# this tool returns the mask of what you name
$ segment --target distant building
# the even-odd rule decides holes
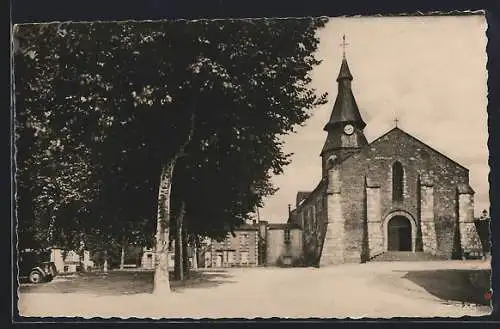
[[[205,266],[222,268],[220,267],[257,266],[259,263],[259,226],[254,224],[254,225],[245,224],[240,227],[234,232],[234,237],[230,232],[224,240],[220,242],[213,240],[212,241],[209,252],[209,257],[205,257]]]
[[[231,267],[277,266],[287,266],[298,265],[302,263],[302,233],[301,228],[297,224],[277,223],[269,223],[266,221],[262,221],[249,224],[245,224],[239,227],[234,230],[234,237],[230,232],[224,240],[220,242],[212,240],[210,246],[204,254],[204,267],[220,268]]]

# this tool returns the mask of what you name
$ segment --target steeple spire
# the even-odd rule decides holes
[[[341,67],[338,78],[337,77],[337,82],[339,82],[344,79],[350,80],[351,82],[353,78],[348,66],[346,58],[346,46],[350,44],[346,42],[346,38],[344,33],[340,46],[342,46],[342,60]]]
[[[368,144],[363,131],[366,125],[362,118],[351,88],[351,83],[353,78],[348,65],[345,53],[346,40],[344,34],[342,41],[343,54],[339,74],[337,78],[338,88],[338,92],[329,121],[325,124],[324,129],[328,134],[321,153],[323,160],[323,176],[325,176],[331,163],[337,161],[341,161],[346,157],[353,153],[357,152],[366,145]]]
[[[338,77],[337,78],[337,82],[339,82],[339,83],[343,80],[353,81],[353,77],[348,66],[346,58],[343,58],[342,61],[341,66]]]
[[[343,35],[343,41],[341,45],[343,48],[343,56],[339,73],[337,78],[338,86],[338,93],[330,119],[323,129],[327,131],[332,127],[338,124],[350,122],[350,123],[355,124],[362,130],[366,125],[362,118],[355,100],[351,87],[351,82],[353,78],[349,68],[345,54],[345,47],[347,44],[345,41],[345,35]]]

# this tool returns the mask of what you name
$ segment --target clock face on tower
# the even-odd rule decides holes
[[[345,126],[344,129],[345,134],[350,135],[354,132],[354,127],[351,125],[349,124]]]

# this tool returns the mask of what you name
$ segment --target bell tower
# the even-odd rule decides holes
[[[343,57],[339,74],[337,78],[338,88],[338,92],[329,121],[325,124],[324,129],[328,134],[321,153],[323,178],[327,176],[328,169],[352,154],[357,152],[368,143],[363,131],[366,125],[362,118],[352,92],[351,85],[353,78],[348,65],[345,54],[345,49],[346,43],[344,34],[342,43],[343,49]]]

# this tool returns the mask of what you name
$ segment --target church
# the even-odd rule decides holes
[[[396,126],[369,144],[364,134],[365,123],[358,108],[351,86],[353,79],[344,53],[337,79],[338,91],[330,118],[324,127],[327,137],[320,154],[322,165],[322,178],[312,191],[298,192],[294,209],[289,211],[288,223],[302,227],[302,246],[305,265],[314,266],[324,266],[343,263],[360,263],[369,261],[390,253],[422,254],[424,259],[460,259],[481,250],[481,243],[474,224],[474,190],[470,187],[468,169]]]

